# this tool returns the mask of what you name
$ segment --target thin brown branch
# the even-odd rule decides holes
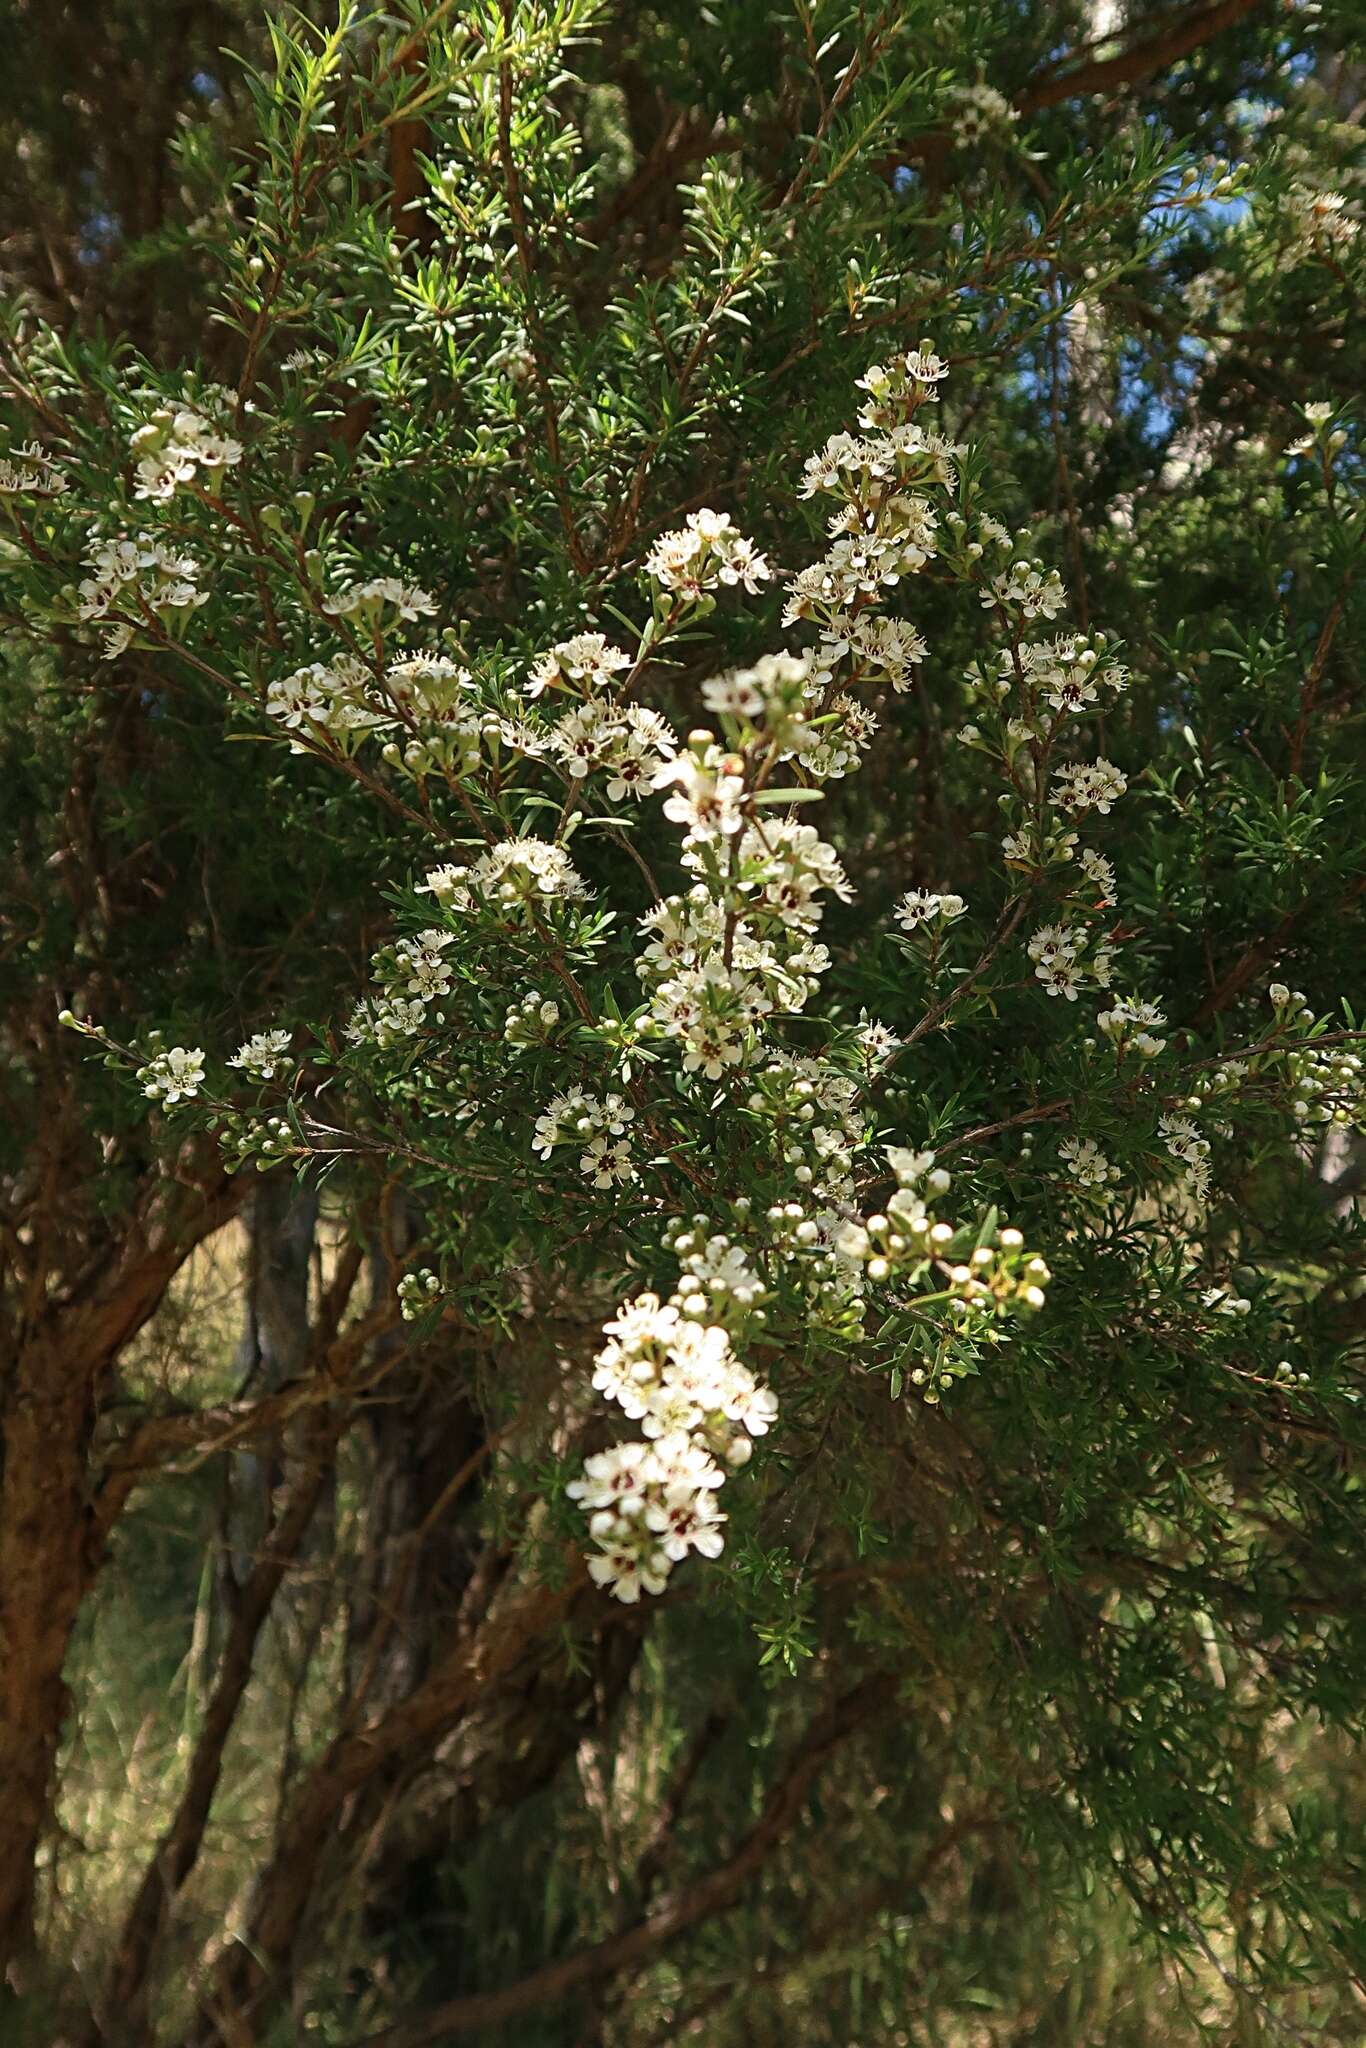
[[[1029,114],[1081,95],[1094,94],[1141,82],[1163,71],[1253,13],[1266,0],[1217,0],[1217,4],[1198,6],[1170,16],[1157,33],[1148,34],[1109,58],[1067,63],[1042,75],[1017,96],[1015,104],[1020,114]]]
[[[355,2048],[429,2048],[479,2027],[496,2024],[564,1998],[583,1987],[632,1966],[705,1921],[730,1909],[766,1864],[799,1817],[811,1787],[834,1752],[895,1700],[898,1681],[894,1673],[880,1672],[853,1688],[813,1721],[769,1795],[762,1815],[732,1854],[706,1874],[661,1899],[657,1907],[626,1930],[583,1949],[502,1990],[449,2000],[426,2014],[368,2037]]]

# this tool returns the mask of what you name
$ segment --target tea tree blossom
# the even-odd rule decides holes
[[[1119,1179],[1119,1169],[1108,1160],[1094,1141],[1088,1138],[1068,1137],[1059,1144],[1059,1155],[1070,1178],[1078,1188],[1102,1190]]]
[[[1054,779],[1053,791],[1054,799],[1063,808],[1081,812],[1093,809],[1101,815],[1108,815],[1113,805],[1127,790],[1127,781],[1124,775],[1109,762],[1100,759],[1094,763],[1070,765],[1058,770]]]
[[[78,585],[76,615],[81,621],[109,621],[112,628],[105,642],[104,659],[113,659],[127,649],[138,630],[159,626],[174,633],[182,629],[191,614],[209,601],[209,593],[198,586],[199,564],[195,557],[166,545],[151,532],[109,540],[91,538],[85,555],[90,572]]]
[[[485,904],[505,915],[521,917],[556,899],[571,901],[588,895],[587,886],[562,848],[550,842],[530,837],[506,841],[490,850],[469,866],[448,863],[429,871],[419,891],[433,895],[444,908],[465,912]]]
[[[555,645],[532,665],[525,683],[526,694],[535,699],[548,690],[581,687],[588,694],[609,686],[618,673],[631,667],[631,657],[621,649],[610,644],[601,633],[584,633]]]
[[[1018,118],[1016,111],[999,91],[980,79],[975,82],[958,85],[952,88],[951,98],[954,108],[953,135],[958,148],[970,148],[992,132],[1005,133]]]
[[[155,1054],[153,1058],[137,1070],[136,1079],[149,1099],[169,1107],[195,1098],[205,1079],[204,1056],[202,1049],[175,1046]]]
[[[179,407],[160,406],[131,437],[131,451],[136,459],[135,498],[166,503],[184,486],[197,482],[211,495],[217,495],[225,471],[241,465],[244,451],[241,441],[218,431],[200,411],[189,404]]]
[[[57,497],[68,489],[67,480],[55,459],[37,442],[20,443],[9,455],[0,455],[0,505],[5,499]]]
[[[292,1036],[287,1030],[276,1028],[250,1037],[226,1063],[230,1066],[240,1068],[251,1078],[268,1081],[285,1071],[292,1063],[289,1052]]]
[[[913,890],[905,894],[898,903],[894,912],[895,920],[908,932],[914,932],[929,924],[940,922],[946,924],[954,922],[963,915],[967,907],[963,898],[954,893]]]
[[[666,590],[693,599],[727,585],[743,587],[752,595],[772,576],[768,563],[736,529],[728,515],[703,510],[689,515],[684,528],[661,535],[646,561],[646,572]]]
[[[653,786],[677,753],[677,739],[661,716],[643,705],[618,706],[603,700],[590,699],[565,714],[551,731],[549,745],[574,781],[583,782],[595,775],[605,778],[605,793],[610,800],[619,801],[629,796],[639,801]]]
[[[1152,1058],[1162,1051],[1164,1042],[1154,1034],[1167,1022],[1164,1016],[1154,1005],[1136,999],[1121,998],[1110,1008],[1097,1015],[1097,1027],[1121,1054],[1130,1046],[1146,1058]]]
[[[429,593],[396,577],[384,576],[349,584],[322,599],[322,610],[330,616],[347,620],[354,619],[366,626],[376,626],[390,610],[403,622],[413,622],[435,613],[436,605]]]

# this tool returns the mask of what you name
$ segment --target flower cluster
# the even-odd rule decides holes
[[[399,1281],[397,1291],[401,1317],[406,1321],[415,1321],[432,1307],[439,1296],[441,1289],[438,1275],[429,1268],[422,1268],[406,1274]]]
[[[483,906],[495,909],[505,918],[527,919],[557,900],[570,901],[586,898],[589,890],[562,847],[533,837],[524,837],[497,843],[470,865],[446,864],[429,871],[418,892],[431,894],[443,908],[464,912]]]
[[[752,1439],[766,1434],[777,1416],[777,1400],[736,1357],[725,1325],[697,1319],[706,1294],[701,1287],[665,1302],[651,1292],[625,1302],[605,1327],[607,1342],[596,1358],[592,1385],[641,1425],[642,1439],[623,1442],[586,1460],[582,1475],[566,1491],[585,1510],[596,1549],[588,1561],[592,1578],[625,1602],[662,1590],[673,1566],[692,1552],[715,1558],[722,1550],[724,1517],[715,1499],[727,1471],[745,1463],[752,1454]]]
[[[144,533],[111,540],[91,540],[85,557],[91,573],[80,582],[77,592],[77,615],[82,621],[113,621],[105,642],[104,659],[113,659],[126,650],[138,628],[154,625],[168,631],[177,631],[194,611],[208,602],[208,592],[198,588],[199,565],[194,557],[163,544],[154,534]]]
[[[908,933],[916,933],[937,925],[948,925],[962,916],[968,907],[960,895],[949,892],[944,893],[913,889],[901,896],[894,910],[894,919]]]
[[[1302,1130],[1308,1133],[1328,1125],[1361,1129],[1366,1123],[1366,1069],[1360,1056],[1348,1047],[1315,1043],[1316,1018],[1303,993],[1274,982],[1268,992],[1280,1026],[1297,1034],[1297,1040],[1282,1055],[1283,1076],[1292,1094],[1292,1110]]]
[[[839,1252],[879,1288],[922,1287],[927,1279],[937,1280],[951,1318],[949,1336],[929,1363],[915,1366],[909,1377],[931,1404],[938,1401],[942,1390],[973,1368],[971,1349],[960,1349],[963,1340],[1001,1341],[994,1324],[1011,1309],[1041,1310],[1050,1273],[1042,1258],[1026,1250],[1021,1232],[990,1220],[980,1229],[957,1227],[936,1216],[933,1205],[951,1189],[951,1177],[931,1151],[892,1146],[885,1152],[897,1184],[884,1210],[842,1225],[836,1241]]]
[[[387,614],[392,612],[400,622],[409,623],[436,613],[436,603],[429,593],[396,577],[384,576],[348,584],[322,600],[322,610],[330,616],[353,621],[362,629],[373,632],[388,622]]]
[[[1120,1179],[1119,1169],[1111,1163],[1093,1140],[1073,1136],[1063,1140],[1059,1147],[1059,1154],[1072,1185],[1078,1189],[1101,1192]]]
[[[1207,1199],[1210,1185],[1209,1142],[1189,1117],[1165,1111],[1159,1118],[1159,1133],[1169,1154],[1181,1164],[1184,1170],[1184,1184],[1195,1200],[1201,1202]]]
[[[1036,976],[1048,994],[1074,1003],[1086,979],[1101,989],[1109,989],[1114,951],[1103,936],[1098,938],[1082,926],[1070,925],[1046,925],[1038,929],[1027,942],[1027,951]]]
[[[557,1146],[568,1143],[580,1147],[579,1169],[595,1187],[605,1189],[637,1179],[628,1127],[635,1119],[635,1110],[616,1092],[599,1099],[577,1087],[556,1096],[536,1120],[533,1136],[533,1149],[542,1159],[549,1159]]]
[[[237,1053],[229,1058],[227,1064],[245,1072],[250,1079],[269,1081],[293,1065],[289,1052],[291,1034],[286,1030],[276,1028],[253,1036],[241,1045]]]
[[[137,1069],[136,1078],[146,1097],[167,1106],[192,1099],[197,1095],[205,1079],[204,1056],[202,1049],[176,1046],[163,1050],[158,1050],[148,1062]]]
[[[440,927],[427,927],[374,954],[372,967],[384,993],[358,1001],[345,1030],[349,1043],[387,1049],[446,1019],[440,1006],[450,994],[454,970],[449,950],[455,945],[455,934]]]
[[[1068,764],[1056,771],[1053,784],[1053,799],[1062,808],[1078,812],[1094,810],[1101,815],[1108,815],[1114,803],[1125,794],[1127,787],[1126,777],[1108,761],[1100,759],[1092,763]]]
[[[606,776],[606,795],[615,802],[630,796],[638,800],[654,786],[658,776],[677,753],[677,740],[664,719],[648,707],[589,697],[560,718],[549,734],[549,747],[574,782],[584,782],[592,775]]]
[[[632,667],[631,658],[621,649],[608,643],[602,633],[590,632],[556,644],[533,664],[525,684],[526,695],[535,699],[547,691],[574,688],[595,692],[610,685],[617,674]]]
[[[646,570],[665,590],[693,600],[720,587],[740,585],[753,595],[773,574],[765,558],[735,528],[729,516],[704,509],[689,515],[684,528],[662,534],[647,558]]]
[[[241,464],[244,450],[240,442],[215,428],[199,409],[189,405],[159,406],[131,437],[131,451],[136,459],[135,498],[168,503],[180,489],[194,484],[211,496],[218,496],[224,472]],[[231,402],[226,392],[218,394],[224,402]]]
[[[553,1033],[560,1020],[559,1006],[555,1001],[531,992],[507,1009],[503,1035],[508,1044],[518,1048],[546,1042]]]
[[[1118,998],[1110,1008],[1097,1015],[1097,1026],[1121,1059],[1130,1048],[1146,1059],[1155,1057],[1164,1050],[1165,1041],[1155,1034],[1167,1023],[1164,1014],[1155,1006],[1147,1002],[1130,998]]]
[[[67,481],[55,462],[39,443],[21,443],[11,456],[0,457],[0,499],[22,497],[56,497],[67,490]]]
[[[990,133],[1004,133],[1018,118],[1017,112],[1000,92],[983,81],[953,86],[951,96],[954,109],[953,132],[956,145],[965,148],[973,146]]]
[[[701,1217],[668,1226],[664,1238],[682,1273],[671,1304],[651,1296],[643,1366],[613,1337],[594,1384],[618,1401],[638,1369],[660,1411],[645,1433],[671,1443],[700,1401],[676,1405],[676,1366],[659,1331],[697,1327],[738,1386],[753,1386],[731,1345],[765,1320],[770,1290],[801,1301],[807,1328],[860,1329],[869,1288],[939,1286],[951,1338],[912,1379],[936,1400],[1009,1308],[1039,1306],[1047,1270],[1009,1229],[974,1237],[932,1217],[925,1203],[949,1184],[931,1155],[892,1152],[901,1185],[886,1214],[851,1223],[856,1161],[868,1133],[858,1083],[829,1059],[794,1052],[774,1041],[778,1028],[806,1005],[830,961],[818,935],[827,893],[848,900],[848,884],[836,853],[792,808],[856,765],[876,722],[855,693],[860,685],[904,690],[927,649],[916,628],[877,609],[940,552],[941,497],[957,488],[957,448],[914,417],[936,398],[948,367],[926,344],[865,375],[858,435],[836,435],[806,465],[803,494],[835,498],[827,553],[789,581],[785,622],[815,628],[816,644],[799,655],[775,655],[705,681],[701,699],[722,730],[698,729],[653,775],[668,819],[683,830],[682,861],[694,884],[646,912],[637,969],[648,999],[638,1032],[677,1044],[684,1074],[727,1087],[742,1074],[756,1170],[787,1190],[759,1216],[744,1197],[732,1204],[735,1221],[757,1232],[755,1248]],[[593,1514],[602,1553],[593,1574],[628,1599],[656,1589],[687,1549],[721,1550],[714,1475],[732,1454],[708,1439],[702,1476],[663,1478],[646,1443],[601,1454],[571,1491]],[[1090,702],[1098,658],[1074,636],[1038,654],[1039,693]],[[597,1101],[576,1090],[549,1105],[534,1134],[541,1152],[596,1131]],[[967,908],[952,892],[910,891],[897,916],[908,933],[951,925]],[[1020,617],[1052,608],[1057,582],[1031,564],[1001,571]],[[535,677],[538,687],[583,687],[592,706],[604,647],[593,644],[573,675],[560,647]],[[646,565],[673,596],[702,594],[705,572],[684,584],[667,547]],[[854,1041],[859,1059],[887,1055],[898,1043],[885,1027],[863,1024]],[[670,1552],[663,1539],[670,1504],[703,1534]],[[771,789],[768,778],[783,761],[801,764],[805,788]],[[697,526],[669,542],[705,567]],[[716,1396],[713,1414],[734,1421],[737,1409]],[[687,1336],[688,1359],[704,1339]]]
[[[1336,191],[1320,189],[1298,180],[1286,191],[1282,204],[1284,220],[1288,227],[1292,254],[1300,258],[1313,257],[1331,259],[1350,249],[1360,233],[1360,221],[1344,196]]]
[[[374,676],[358,657],[342,654],[329,663],[313,662],[267,684],[266,712],[288,729],[308,733],[318,731],[336,736],[379,731],[388,721],[371,700]],[[304,751],[296,742],[291,751]]]

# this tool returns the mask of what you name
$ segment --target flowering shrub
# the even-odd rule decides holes
[[[0,1560],[46,1627],[18,1628],[0,1574],[0,1773],[26,1793],[0,1821],[0,1956],[31,1906],[69,1644],[122,1505],[138,1488],[223,1472],[224,1646],[183,1796],[130,1907],[102,2009],[133,2014],[181,1912],[256,1641],[280,1585],[309,1579],[320,1618],[286,1717],[278,1839],[244,1891],[244,1925],[166,2024],[196,2048],[267,2025],[336,1865],[373,1910],[410,1789],[476,1860],[486,1818],[580,1772],[616,1863],[581,1914],[580,1984],[687,1933],[685,1906],[650,1901],[696,1775],[725,1821],[706,1899],[726,1911],[849,1731],[888,1720],[846,1798],[832,1869],[876,1833],[894,1907],[870,1906],[898,1985],[927,1877],[1000,1829],[1028,1871],[1118,1891],[1225,1986],[1256,1951],[1258,1980],[1346,1979],[1340,1816],[1285,1819],[1291,1742],[1360,1725],[1361,1365],[1361,743],[1360,134],[1321,107],[1343,32],[1307,10],[1159,22],[1163,72],[1136,21],[1060,60],[1056,9],[613,9],[593,0],[405,4],[317,31],[268,16],[273,55],[182,141],[185,255],[212,316],[186,348],[115,346],[16,304],[0,337],[0,592],[13,855],[5,909],[8,1329],[19,1365],[1,1391]],[[252,1363],[246,1378],[142,1371],[132,1345],[193,1244],[250,1202]],[[258,1342],[279,1270],[267,1226],[295,1183],[306,1242],[288,1342]],[[624,1996],[592,2022],[614,2044],[696,2030],[659,1968],[636,2031]],[[746,1701],[726,1777],[708,1778],[720,1694]],[[592,1782],[624,1698],[636,1732],[609,1795]],[[807,1867],[760,1900],[802,1936]],[[306,2017],[352,2039],[333,1969]],[[775,1768],[806,1693],[818,1694],[788,1776]]]
[[[679,739],[661,711],[634,700],[727,589],[761,595],[775,572],[727,515],[703,510],[655,541],[642,564],[649,609],[625,649],[589,632],[543,650],[520,676],[411,645],[410,627],[439,619],[427,592],[386,575],[314,600],[322,659],[267,684],[265,708],[300,750],[341,765],[368,759],[443,848],[431,791],[442,787],[485,845],[475,858],[432,866],[413,893],[430,897],[441,920],[403,933],[373,957],[375,992],[305,1060],[283,1024],[256,1034],[225,1061],[265,1091],[243,1100],[207,1088],[204,1048],[156,1050],[136,1074],[149,1101],[215,1109],[233,1166],[330,1155],[338,1140],[310,1117],[318,1073],[331,1066],[352,1101],[372,1090],[459,1130],[444,1159],[456,1179],[491,1126],[534,1186],[535,1163],[615,1226],[620,1197],[655,1224],[657,1252],[632,1239],[644,1279],[676,1265],[671,1292],[642,1292],[609,1318],[590,1381],[643,1435],[591,1455],[565,1492],[586,1514],[591,1578],[629,1603],[663,1589],[677,1563],[723,1552],[722,1485],[780,1421],[780,1396],[754,1368],[822,1334],[931,1404],[1009,1339],[1011,1317],[1044,1308],[1048,1264],[990,1204],[953,1223],[935,1213],[952,1176],[885,1108],[891,1071],[930,1024],[941,1031],[982,987],[1031,975],[1045,997],[1100,1002],[1086,1050],[1089,1087],[1127,1119],[1155,1119],[1156,1146],[1141,1191],[1166,1205],[1168,1239],[1182,1259],[1211,1193],[1211,1132],[1227,1143],[1253,1076],[1292,1141],[1303,1117],[1359,1128],[1366,1115],[1360,1060],[1341,1039],[1316,1050],[1313,1013],[1275,984],[1273,1029],[1242,1056],[1201,1060],[1195,1094],[1164,1065],[1166,1015],[1144,993],[1117,994],[1119,886],[1110,860],[1080,836],[1127,795],[1128,777],[1107,759],[1068,758],[1127,689],[1130,674],[1103,632],[1029,636],[1064,611],[1063,580],[982,504],[960,467],[971,452],[930,425],[949,367],[926,342],[859,377],[858,433],[839,432],[806,461],[801,497],[831,499],[826,551],[786,579],[791,648],[702,680],[696,704],[712,720]],[[1000,647],[978,658],[964,685],[973,720],[957,736],[999,788],[1002,871],[985,919],[954,891],[909,890],[892,911],[931,998],[906,1038],[864,1014],[856,1029],[816,1010],[833,958],[820,937],[827,899],[853,896],[843,860],[806,817],[827,783],[855,773],[875,742],[879,693],[906,691],[932,657],[917,627],[883,610],[930,566],[988,613]],[[169,499],[181,468],[229,466],[186,414],[166,415],[182,455],[141,457],[136,495]],[[641,802],[662,797],[662,817],[680,833],[670,895],[624,837]],[[1121,1171],[1080,1131],[1059,1143],[1058,1172],[1094,1200],[1121,1200]],[[506,1010],[503,1069],[461,1076],[459,1046],[477,1017],[530,983]],[[654,902],[637,914],[639,1001],[615,992],[605,915],[622,925],[643,882]],[[631,852],[596,889],[577,868],[569,848],[599,835]],[[520,1063],[534,1049],[539,1072],[578,1076],[535,1110]],[[405,1313],[440,1310],[440,1277],[425,1268],[420,1288],[402,1281]],[[160,564],[166,550],[149,538],[105,544],[103,558]],[[138,597],[145,632],[172,642],[162,603]],[[743,1139],[699,1140],[718,1120]],[[364,1142],[386,1147],[382,1113]],[[73,624],[93,616],[83,585]]]

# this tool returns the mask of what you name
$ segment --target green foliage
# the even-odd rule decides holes
[[[279,1983],[323,2041],[501,1987],[625,1931],[724,1872],[770,1813],[806,1728],[856,1681],[887,1688],[716,1910],[514,2019],[517,2040],[982,2042],[1347,2039],[1359,2009],[1363,1228],[1360,1211],[1363,840],[1360,132],[1343,116],[1361,46],[1350,25],[1298,9],[1110,74],[1148,31],[1051,4],[616,7],[603,0],[402,6],[327,19],[264,10],[175,152],[184,201],[119,255],[109,301],[163,271],[197,281],[192,328],[56,317],[25,280],[0,341],[8,477],[0,497],[0,743],[11,798],[1,990],[16,1302],[71,1299],[144,1184],[205,1154],[322,1187],[341,1246],[383,1248],[407,1338],[362,1380],[319,1379],[343,1448],[315,1606],[275,1611],[219,1797],[209,1877],[161,1951],[153,2023],[201,2048],[226,1985],[258,2041],[283,2038]],[[431,1724],[378,1784],[357,1773],[307,1896],[336,1902],[331,1926],[271,1951],[274,1808],[240,1745],[276,1730],[284,1827],[355,1721],[422,1697],[426,1665],[356,1691],[379,1558],[382,1388],[416,1358],[425,1406],[463,1429],[411,1544],[448,1525],[469,1581],[419,1580],[436,1670],[484,1582],[563,1604],[464,1721]],[[739,1391],[680,1424],[724,1502],[724,1549],[593,1500],[675,1326],[615,1390],[603,1323],[642,1294],[711,1341]],[[207,1609],[208,1481],[160,1476],[114,1546],[114,1570],[184,1632]],[[168,1692],[185,1769],[202,1711],[172,1629],[127,1689]],[[828,543],[816,491],[875,564],[837,603],[810,580]],[[124,1376],[140,1420],[221,1402],[221,1369],[200,1360],[174,1395]],[[708,967],[727,991],[711,1051],[666,977]],[[243,1937],[212,1977],[190,1954],[253,1869]],[[807,489],[802,464],[863,409],[865,446]],[[100,1596],[75,1669],[97,1689],[115,1596]],[[71,1776],[116,1768],[86,1706]],[[163,1580],[154,1517],[192,1536]],[[575,737],[608,705],[617,751]],[[119,1452],[114,1379],[92,1401]],[[181,1091],[172,1048],[203,1050]]]

